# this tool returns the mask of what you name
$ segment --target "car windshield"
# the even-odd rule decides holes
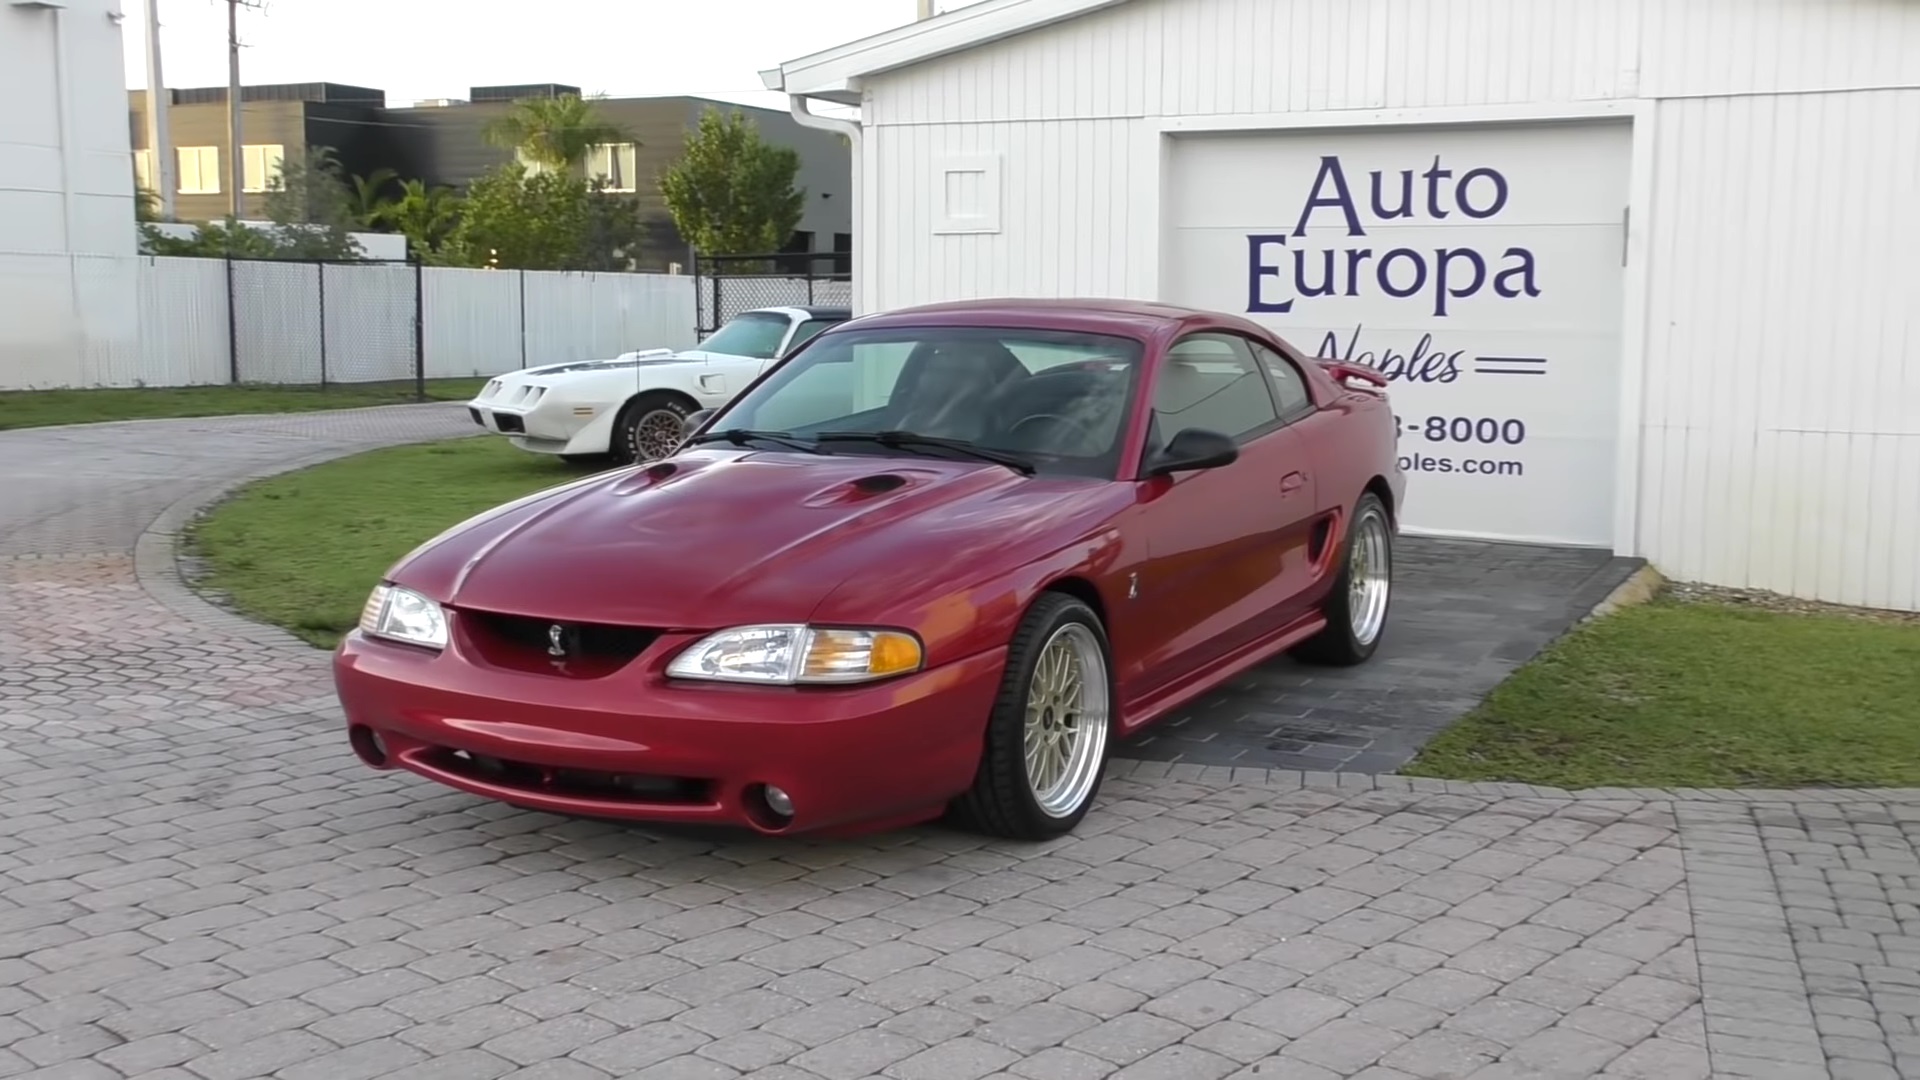
[[[818,338],[712,419],[707,431],[748,430],[822,440],[833,452],[966,457],[963,449],[936,443],[947,441],[1020,462],[1041,473],[1111,477],[1116,467],[1144,351],[1140,342],[1128,338],[1037,329],[920,327],[900,329],[841,329]]]
[[[758,359],[770,359],[776,356],[790,324],[786,316],[775,313],[748,312],[737,316],[696,346],[697,350]]]

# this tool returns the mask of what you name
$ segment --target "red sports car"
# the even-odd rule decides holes
[[[676,455],[543,491],[475,517],[411,552],[374,591],[333,667],[353,746],[363,760],[519,806],[596,817],[741,825],[769,834],[890,828],[952,812],[974,829],[1035,840],[1071,831],[1096,798],[1110,745],[1284,649],[1313,662],[1354,665],[1374,653],[1388,614],[1395,515],[1405,489],[1384,381],[1367,369],[1312,359],[1243,318],[1145,302],[1010,300],[939,304],[856,319],[820,334],[714,414],[696,414]]]

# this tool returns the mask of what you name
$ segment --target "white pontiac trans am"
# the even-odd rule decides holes
[[[520,449],[581,461],[610,456],[620,463],[646,462],[672,452],[683,438],[685,419],[694,412],[723,405],[775,361],[825,329],[852,317],[848,308],[799,306],[762,308],[741,312],[692,350],[677,352],[665,349],[626,353],[614,359],[562,363],[512,372],[490,380],[467,408],[474,421],[488,431],[505,435]]]

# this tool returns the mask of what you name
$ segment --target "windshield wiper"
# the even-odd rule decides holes
[[[828,454],[827,450],[817,445],[799,439],[788,433],[734,428],[705,432],[688,440],[688,445],[723,441],[742,448],[752,441],[769,442],[800,451],[815,454]]]
[[[847,431],[833,431],[820,433],[817,438],[820,442],[839,441],[865,441],[892,448],[937,448],[983,461],[1004,465],[1024,475],[1033,475],[1037,470],[1030,460],[1018,454],[990,449],[962,440],[930,436],[902,430],[887,430],[875,432]]]

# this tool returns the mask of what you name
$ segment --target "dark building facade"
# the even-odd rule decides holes
[[[244,86],[242,94],[242,140],[248,174],[241,217],[258,218],[263,214],[265,188],[279,159],[296,159],[313,146],[333,147],[347,174],[366,176],[384,166],[405,177],[462,190],[489,170],[514,159],[514,152],[490,144],[483,135],[489,123],[505,114],[516,100],[580,93],[577,87],[555,84],[472,87],[468,97],[389,108],[383,91],[326,83]],[[682,151],[684,139],[707,107],[740,110],[755,120],[765,141],[795,149],[802,163],[795,183],[808,192],[804,216],[785,251],[846,254],[836,263],[851,260],[851,149],[835,134],[801,126],[785,112],[685,96],[599,99],[593,103],[601,118],[628,131],[631,141],[595,148],[582,170],[609,179],[611,190],[637,198],[649,229],[640,268],[657,270],[688,261],[687,245],[674,227],[657,186],[657,177]],[[180,182],[175,207],[182,220],[216,220],[229,212],[226,88],[174,89],[169,117]],[[142,185],[156,189],[158,175],[147,148],[145,91],[129,92],[136,174]],[[828,260],[818,260],[815,269],[828,270]]]

